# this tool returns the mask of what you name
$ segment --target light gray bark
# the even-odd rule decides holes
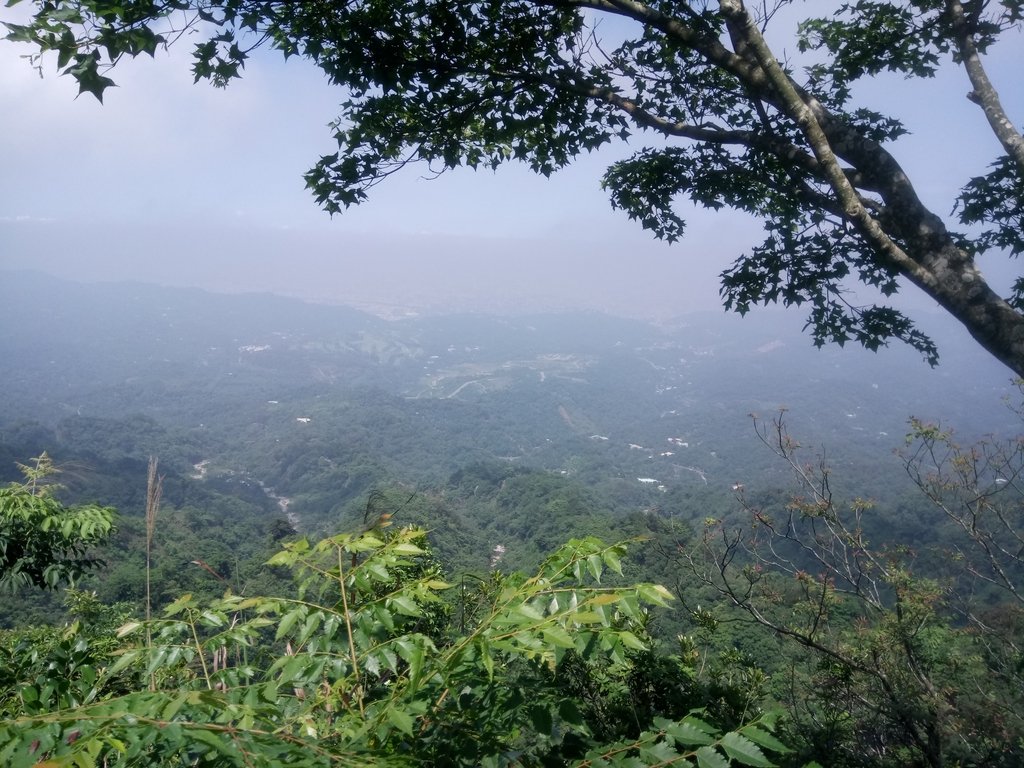
[[[957,0],[947,0],[947,8],[953,22],[958,49],[964,66],[974,90],[968,97],[982,108],[991,128],[1007,153],[1015,162],[1020,173],[1024,176],[1024,137],[1017,131],[1002,105],[998,93],[989,78],[983,64],[962,3]]]
[[[874,249],[880,263],[891,265],[964,325],[975,340],[1016,374],[1024,378],[1024,317],[993,290],[976,266],[971,255],[958,246],[940,218],[922,203],[907,175],[888,151],[824,107],[782,71],[742,0],[720,0],[719,7],[727,21],[734,51],[686,23],[686,17],[675,18],[637,0],[568,0],[574,5],[623,16],[657,29],[739,79],[755,98],[773,106],[797,121],[815,156],[800,158],[799,164],[807,170],[816,164],[819,178],[831,186],[843,216]],[[1024,143],[1005,115],[968,34],[961,49],[974,52],[964,56],[965,66],[992,126],[1009,153],[1024,167]],[[669,135],[686,135],[659,125],[656,116],[645,114],[641,124]],[[860,191],[876,192],[883,204],[869,213]]]

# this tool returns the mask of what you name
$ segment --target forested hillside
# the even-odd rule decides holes
[[[508,549],[510,561],[529,568],[568,535],[600,532],[638,512],[686,523],[735,513],[737,485],[749,494],[786,495],[790,474],[756,439],[751,413],[768,420],[785,407],[790,428],[814,452],[826,452],[844,495],[875,499],[877,517],[894,540],[931,534],[930,509],[891,453],[902,445],[908,418],[941,419],[975,436],[1014,428],[1002,398],[1012,389],[997,369],[959,366],[934,374],[904,351],[815,350],[784,315],[751,327],[723,316],[691,315],[662,327],[597,315],[421,317],[389,322],[352,310],[256,295],[229,296],[143,285],[80,285],[30,273],[5,274],[11,297],[0,309],[3,409],[0,418],[0,478],[15,480],[19,462],[46,451],[56,460],[68,500],[102,501],[121,510],[123,544],[130,551],[144,504],[146,462],[156,455],[165,476],[166,547],[201,541],[202,550],[163,558],[169,573],[196,558],[230,572],[248,557],[260,557],[272,531],[328,532],[361,512],[374,489],[406,488],[414,500],[397,513],[398,521],[440,526],[434,537],[447,563],[481,569],[496,545]],[[138,597],[138,568],[114,566],[101,583],[107,599]],[[205,574],[164,578],[167,600]]]
[[[477,743],[484,744],[512,709],[527,720],[545,760],[572,759],[625,739],[624,751],[667,748],[663,720],[701,709],[696,742],[678,735],[674,749],[696,749],[737,728],[784,764],[911,764],[925,759],[916,738],[929,727],[964,764],[1015,764],[1020,723],[1007,711],[956,750],[950,734],[981,726],[986,708],[1013,704],[1016,610],[1005,607],[1003,585],[973,559],[955,520],[935,504],[970,482],[963,474],[933,488],[925,476],[954,455],[931,419],[959,426],[958,439],[1010,445],[1021,425],[1003,398],[1016,392],[994,364],[929,370],[912,353],[814,349],[783,314],[752,325],[715,315],[692,315],[658,327],[599,315],[411,317],[390,322],[352,310],[255,295],[228,296],[145,285],[67,283],[32,273],[7,273],[8,300],[0,308],[0,477],[23,489],[19,467],[45,451],[57,469],[55,496],[66,504],[99,503],[117,508],[116,529],[97,553],[105,560],[68,593],[23,586],[0,599],[9,662],[8,712],[35,697],[71,707],[153,680],[202,682],[229,696],[242,685],[280,708],[261,669],[291,669],[297,691],[322,672],[273,663],[272,654],[304,646],[318,626],[345,618],[325,595],[299,616],[279,600],[296,589],[288,567],[316,558],[300,542],[362,531],[365,538],[327,539],[322,553],[337,552],[369,581],[355,580],[371,627],[347,675],[386,687],[433,646],[500,658],[525,699],[495,702]],[[384,742],[427,728],[416,682],[398,698],[374,699]],[[65,663],[107,686],[103,694],[45,691],[41,667],[64,643],[79,649]],[[506,600],[523,600],[520,645],[460,646],[459,632],[498,621]],[[584,591],[588,573],[613,591],[542,613],[558,625],[528,624],[541,593],[568,577]],[[184,737],[158,745],[143,734],[126,755],[164,749],[212,765],[225,743],[207,734],[207,748]],[[112,630],[143,615],[149,576],[151,610],[169,621],[159,643]],[[978,472],[1015,509],[1016,477],[993,461]],[[147,520],[147,465],[158,456],[163,491],[157,515]],[[616,608],[593,627],[576,614],[589,599]],[[963,681],[983,669],[1001,670],[988,691],[969,691]],[[214,700],[188,698],[182,711],[205,723]],[[937,684],[958,692],[959,702],[948,712],[929,693]],[[294,724],[312,716],[300,696],[282,710]],[[34,764],[14,740],[0,751],[11,764]],[[171,653],[184,626],[195,627],[194,650]],[[268,656],[269,667],[239,663],[247,648]],[[889,647],[915,621],[919,629],[902,652]],[[398,642],[396,655],[375,657],[374,642]],[[92,738],[101,746],[107,715],[97,711]],[[766,730],[782,710],[778,736],[796,751],[789,753]],[[74,621],[63,635],[26,627]],[[1001,565],[1008,584],[1021,574],[1013,557]],[[605,550],[595,540],[630,542],[626,550]],[[951,597],[971,592],[971,614]],[[615,721],[627,710],[637,720],[623,730]],[[539,568],[552,582],[523,581]],[[548,560],[570,538],[583,542]],[[194,678],[206,653],[215,665]],[[929,668],[905,679],[907,663]],[[467,725],[449,711],[451,732]],[[960,654],[955,670],[938,658]],[[746,764],[768,764],[760,750]],[[946,354],[970,356],[952,343]]]

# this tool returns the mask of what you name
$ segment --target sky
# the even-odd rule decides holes
[[[0,140],[5,148],[0,185],[0,268],[34,268],[75,279],[129,279],[228,291],[271,291],[320,301],[341,301],[398,313],[408,309],[593,309],[660,320],[690,311],[719,309],[717,275],[758,238],[758,224],[738,214],[684,209],[689,225],[685,240],[670,247],[658,242],[610,205],[598,182],[605,166],[630,151],[621,145],[582,159],[547,180],[522,166],[506,166],[497,172],[460,170],[429,181],[412,168],[372,190],[370,201],[331,219],[317,208],[301,176],[333,144],[328,126],[343,95],[308,64],[269,52],[250,59],[243,78],[223,91],[191,80],[187,45],[119,65],[102,106],[89,95],[76,98],[74,82],[56,74],[53,60],[44,62],[42,78],[23,57],[28,50],[0,40]],[[958,186],[983,171],[999,150],[979,110],[963,98],[969,87],[964,73],[950,68],[933,80],[908,82],[891,76],[869,85],[864,94],[871,107],[900,113],[913,133],[894,148],[924,198],[938,213],[947,214]],[[991,56],[992,73],[1011,113],[1024,121],[1024,95],[1017,73],[1024,71],[1024,38],[1017,34]],[[774,42],[778,50],[793,56],[792,19],[783,19]],[[1009,284],[1010,274],[996,262],[983,266],[1001,284]],[[903,301],[911,308],[930,310],[931,304],[910,292]],[[28,4],[0,10],[0,20],[17,20]]]

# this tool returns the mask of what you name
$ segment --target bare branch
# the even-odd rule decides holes
[[[1024,136],[1014,126],[1013,122],[1006,113],[996,90],[988,77],[980,56],[972,29],[972,20],[967,18],[963,4],[958,0],[946,0],[946,9],[952,21],[958,51],[973,88],[967,98],[981,107],[993,132],[1007,153],[1014,161],[1020,174],[1024,175]],[[982,3],[974,3],[976,13],[980,13]]]

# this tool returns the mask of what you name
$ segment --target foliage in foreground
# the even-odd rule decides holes
[[[1019,480],[1024,463],[1024,442],[1019,438],[1002,443],[989,439],[967,447],[956,443],[951,432],[914,420],[903,460],[909,475],[952,525],[944,535],[943,563],[937,570],[926,563],[927,552],[910,543],[884,545],[868,541],[866,520],[873,505],[862,498],[845,505],[834,495],[831,470],[824,461],[805,463],[781,416],[769,423],[755,423],[763,443],[794,471],[801,494],[781,505],[754,504],[739,494],[751,525],[735,526],[709,518],[701,546],[679,555],[678,562],[717,596],[710,609],[695,609],[705,626],[738,618],[791,644],[778,693],[789,715],[785,740],[799,752],[837,766],[1019,766],[1024,758],[1024,657],[1021,652],[1020,587],[1024,573],[1021,544],[1024,531],[1024,498]]]
[[[0,588],[13,589],[28,585],[53,589],[64,584],[72,585],[86,573],[102,565],[102,561],[88,555],[91,549],[105,542],[114,529],[114,513],[111,508],[94,505],[65,506],[52,495],[56,486],[50,482],[56,470],[48,456],[44,453],[35,459],[32,466],[19,465],[25,477],[24,483],[12,483],[0,490]]]
[[[79,699],[44,707],[41,697],[23,696],[22,707],[0,726],[0,762],[16,768],[40,765],[199,765],[203,766],[354,765],[632,765],[770,766],[765,752],[787,752],[772,734],[772,718],[761,716],[724,732],[698,713],[634,713],[636,728],[598,734],[585,702],[572,695],[559,670],[572,663],[615,675],[631,668],[631,654],[646,651],[645,607],[663,605],[671,598],[664,588],[649,584],[611,588],[600,581],[609,569],[619,573],[624,547],[587,539],[571,541],[548,558],[534,577],[498,577],[473,594],[463,591],[454,620],[445,593],[452,590],[426,556],[423,530],[408,528],[386,537],[380,529],[331,537],[313,545],[303,539],[287,545],[270,563],[294,569],[300,579],[295,597],[246,598],[230,594],[206,605],[185,594],[149,625],[133,620],[116,631],[123,644],[112,664],[99,660],[81,680],[92,681]],[[133,691],[123,692],[127,678],[134,680]]]

